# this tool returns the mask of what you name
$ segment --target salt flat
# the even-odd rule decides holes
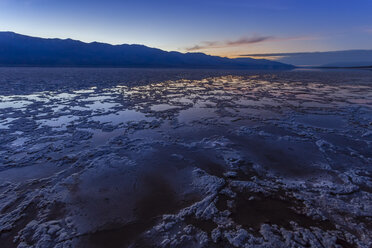
[[[372,72],[359,70],[339,71],[279,71],[275,72],[174,70],[34,68],[0,68],[0,242],[2,247],[210,247],[370,247],[372,232],[372,165]]]

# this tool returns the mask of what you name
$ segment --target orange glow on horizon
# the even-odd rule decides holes
[[[208,55],[215,56],[225,57],[233,59],[234,58],[246,58],[259,59],[263,59],[272,60],[274,61],[284,57],[285,56],[270,56],[272,57],[264,56],[240,56],[245,52],[242,52],[238,54],[234,53],[234,54],[227,52],[202,52]]]

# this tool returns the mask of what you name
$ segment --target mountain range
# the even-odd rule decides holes
[[[277,58],[274,60],[284,63],[292,64],[298,66],[328,67],[365,67],[372,66],[372,50],[343,50],[339,51],[313,52],[284,53],[278,53],[256,54],[246,54],[240,56],[247,56],[253,58],[257,57],[264,58]]]
[[[241,58],[232,59],[228,58],[208,55],[201,53],[191,53],[169,52],[155,48],[151,48],[143,45],[130,45],[126,44],[118,45],[114,45],[96,42],[88,43],[70,39],[51,39],[32,37],[10,32],[0,32],[0,66],[24,66],[57,67],[122,67],[155,68],[204,68],[227,69],[291,69],[295,66],[278,62],[263,59]]]

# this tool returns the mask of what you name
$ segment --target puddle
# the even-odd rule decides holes
[[[179,113],[177,118],[179,122],[190,122],[197,121],[203,119],[215,118],[218,116],[215,112],[216,109],[210,108],[205,108],[197,106],[185,110],[181,110]]]
[[[39,122],[41,126],[49,126],[55,128],[66,128],[66,126],[79,119],[79,118],[80,117],[71,115],[67,115],[65,116],[61,116],[56,118],[46,119],[44,119],[37,122]]]
[[[167,104],[159,104],[151,106],[151,110],[154,111],[165,111],[178,108],[180,107],[176,106],[175,106]]]
[[[118,107],[121,105],[117,103],[107,102],[95,102],[91,104],[87,104],[83,107],[86,108],[89,110],[97,111],[98,110],[102,110],[107,111],[111,109],[111,108]]]
[[[17,101],[17,100],[15,101],[1,101],[0,104],[0,109],[11,108],[15,109],[18,108],[22,108],[27,106],[33,103],[34,102],[23,100]]]
[[[93,93],[96,91],[93,89],[84,89],[86,90],[82,89],[84,90],[77,90],[73,92],[76,94],[84,94]]]
[[[83,99],[81,100],[84,101],[89,101],[100,102],[104,102],[105,100],[112,99],[112,97],[110,96],[101,95],[99,96],[90,96]]]
[[[30,139],[26,138],[20,137],[22,138],[18,138],[14,141],[13,141],[11,145],[14,146],[20,146],[24,145],[24,143]]]
[[[308,114],[308,115],[295,118],[295,120],[299,122],[300,123],[311,126],[323,128],[341,128],[346,126],[347,125],[347,121],[340,116],[332,115],[322,115]]]
[[[120,135],[123,135],[124,133],[124,129],[115,129],[114,131],[108,132],[103,131],[99,130],[87,129],[82,129],[93,133],[91,140],[90,140],[93,146],[98,146],[104,144],[111,139]]]
[[[53,98],[64,100],[69,100],[73,99],[78,96],[77,94],[65,93],[60,93],[55,95],[54,94]]]
[[[126,110],[122,111],[119,111],[114,114],[103,115],[91,117],[93,121],[97,121],[101,123],[110,123],[114,125],[116,125],[127,122],[133,122],[145,120],[151,120],[151,118],[147,117],[143,113],[133,110]]]

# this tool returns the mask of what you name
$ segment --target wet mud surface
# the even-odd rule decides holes
[[[315,71],[263,72],[171,70],[101,69],[44,69],[0,68],[0,247],[372,247],[372,226],[372,71]]]

